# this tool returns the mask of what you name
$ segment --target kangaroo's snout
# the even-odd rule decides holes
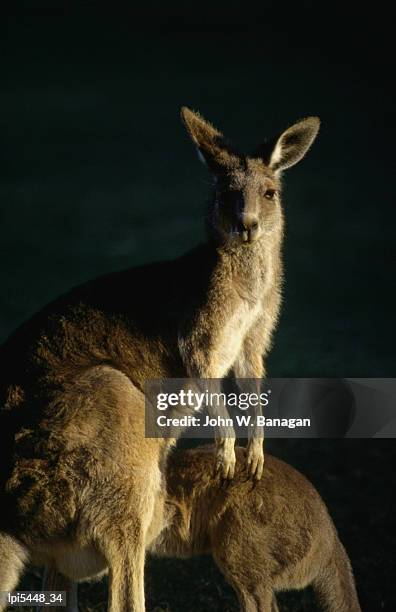
[[[239,216],[238,221],[236,226],[236,230],[240,237],[242,243],[250,243],[255,241],[258,237],[260,228],[258,218],[254,215],[248,215],[244,214],[244,215]]]

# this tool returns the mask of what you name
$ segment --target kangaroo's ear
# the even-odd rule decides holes
[[[239,155],[225,140],[222,134],[217,130],[208,122],[202,118],[199,114],[192,111],[186,107],[181,107],[181,118],[187,129],[187,130],[196,146],[200,157],[208,166],[210,170],[216,173],[239,165]]]
[[[256,156],[262,157],[272,170],[277,171],[281,171],[294,165],[303,158],[315,139],[318,133],[320,125],[320,121],[318,117],[308,117],[292,126],[282,133],[281,135],[257,150]]]

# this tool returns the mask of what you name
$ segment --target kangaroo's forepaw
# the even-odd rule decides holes
[[[255,438],[250,440],[247,447],[246,464],[246,468],[249,476],[255,480],[260,480],[263,474],[264,463],[263,438]]]
[[[217,443],[217,450],[215,460],[215,473],[220,474],[223,479],[231,479],[234,477],[236,461],[235,450],[234,448],[235,444],[235,438],[228,438],[222,440]]]

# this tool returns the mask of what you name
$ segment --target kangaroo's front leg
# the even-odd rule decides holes
[[[210,417],[216,419],[215,432],[216,453],[215,460],[215,474],[219,473],[223,479],[231,479],[234,477],[236,461],[235,450],[235,432],[226,405],[223,400],[221,394],[221,380],[205,378],[201,377],[198,384],[204,391],[208,391],[209,397],[214,400],[207,405],[207,410]],[[203,389],[203,383],[206,388]]]
[[[194,346],[189,343],[181,341],[180,343],[183,348],[182,353],[188,373],[202,393],[208,391],[211,397],[219,397],[219,402],[209,402],[207,409],[210,417],[216,419],[217,424],[215,427],[215,439],[217,451],[215,458],[215,472],[220,473],[223,478],[228,479],[232,479],[234,475],[236,462],[235,449],[235,432],[225,403],[221,397],[221,379],[225,373],[202,351],[196,350]],[[188,346],[189,352],[185,351]]]
[[[232,364],[233,358],[229,345],[229,334],[225,332],[227,321],[233,312],[227,310],[228,304],[224,305],[218,290],[213,291],[207,305],[200,311],[195,319],[186,322],[179,331],[178,338],[179,350],[187,372],[188,376],[193,378],[203,392],[207,390],[214,394],[221,395],[221,380],[228,372]],[[217,404],[209,403],[207,409],[210,416],[216,419],[215,436],[217,450],[216,457],[216,470],[221,473],[223,478],[233,478],[236,464],[235,449],[235,432],[225,402],[221,399]]]
[[[260,397],[261,387],[261,381],[264,374],[264,368],[262,355],[251,350],[253,346],[247,341],[237,361],[234,365],[233,370],[238,386],[240,390],[249,394],[254,393]],[[258,417],[262,415],[262,410],[261,403],[259,400],[250,406],[251,413],[253,417],[253,426],[248,428],[248,440],[246,460],[246,466],[249,473],[254,479],[258,480],[262,477],[264,466],[264,453],[263,449],[264,433],[264,427],[258,421]]]

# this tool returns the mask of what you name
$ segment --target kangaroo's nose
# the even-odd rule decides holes
[[[243,242],[251,242],[255,240],[258,234],[259,227],[259,223],[257,217],[253,215],[244,215],[239,218],[238,225],[238,231],[240,235]]]

